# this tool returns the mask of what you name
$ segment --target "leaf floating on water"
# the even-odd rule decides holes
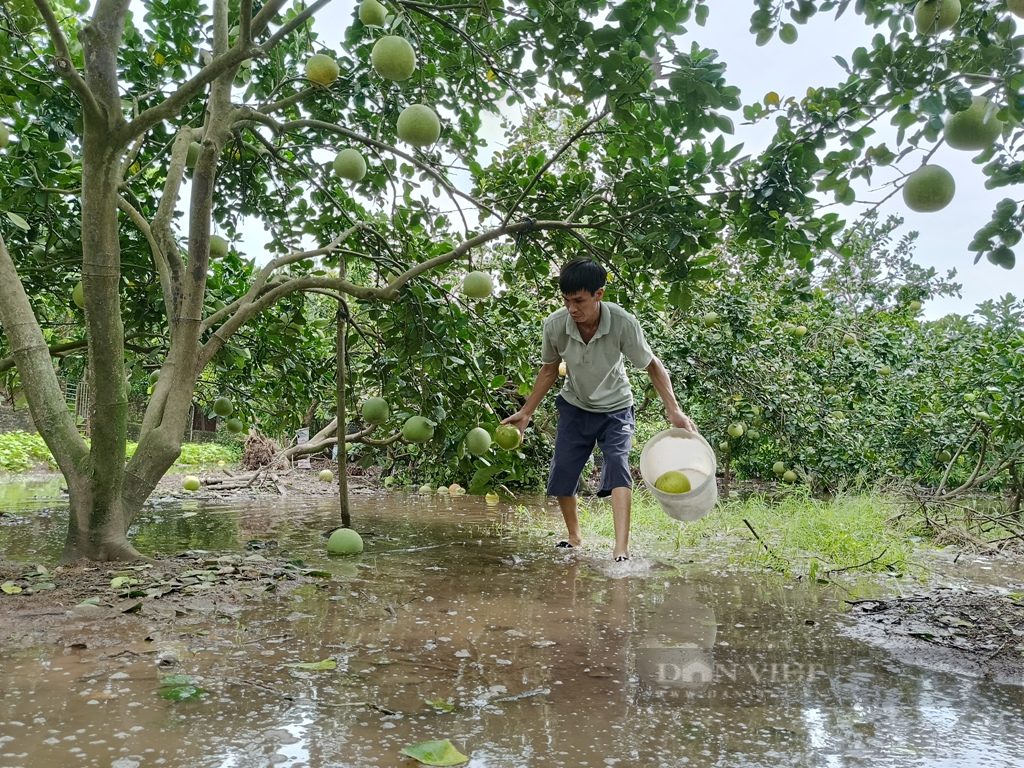
[[[17,594],[22,592],[22,588],[16,584],[12,581],[7,581],[0,585],[0,590],[6,594]]]
[[[159,696],[166,700],[177,702],[185,702],[197,700],[203,695],[207,693],[205,690],[191,685],[179,686],[163,688],[159,691]]]
[[[425,699],[425,703],[437,710],[444,712],[452,712],[456,709],[456,705],[449,701],[442,699]]]
[[[425,742],[402,749],[399,753],[413,758],[426,765],[435,766],[449,766],[461,764],[468,761],[469,757],[461,753],[447,740]]]
[[[303,662],[285,663],[284,666],[296,669],[311,671],[327,671],[336,669],[338,663],[333,659],[327,659],[317,662]]]
[[[196,685],[194,679],[187,675],[176,674],[164,676],[160,680],[160,689],[157,694],[163,699],[176,702],[183,702],[194,701],[209,692]]]

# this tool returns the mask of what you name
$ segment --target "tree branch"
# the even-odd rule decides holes
[[[159,274],[161,285],[167,286],[171,285],[171,271],[170,264],[155,236],[150,225],[141,212],[125,199],[118,196],[118,208],[126,213],[139,230],[143,233],[150,247],[153,260]]]
[[[396,301],[403,286],[417,276],[439,266],[455,261],[473,249],[502,236],[537,230],[558,230],[567,231],[587,227],[560,221],[537,221],[528,220],[488,231],[465,240],[450,251],[411,267],[383,288],[360,286],[340,278],[320,277],[302,277],[269,284],[271,288],[257,298],[256,282],[245,297],[237,301],[237,307],[234,312],[202,347],[199,362],[200,367],[205,367],[233,334],[253,317],[285,296],[301,291],[316,289],[338,291],[365,300]],[[304,258],[329,252],[331,247],[303,253]],[[293,261],[299,258],[296,253],[282,258]],[[356,226],[346,231],[343,237],[360,226]],[[268,271],[265,267],[261,277]]]
[[[251,32],[253,36],[257,36],[266,30],[272,20],[276,17],[280,10],[285,4],[286,0],[269,0],[260,10],[252,20],[251,25]]]
[[[244,47],[237,45],[233,47],[224,54],[215,58],[194,76],[183,84],[172,94],[163,101],[147,109],[125,126],[124,130],[129,139],[144,133],[161,121],[174,119],[189,101],[204,88],[219,77],[238,67],[243,60],[252,58],[261,53],[261,48],[251,44]]]
[[[307,119],[281,123],[266,115],[251,112],[248,117],[268,125],[277,133],[288,133],[299,128],[312,128],[334,132],[363,144],[395,155],[413,164],[441,185],[449,195],[461,197],[479,208],[497,217],[497,212],[489,206],[455,187],[438,171],[409,154],[395,147],[334,124],[319,120]]]
[[[89,449],[78,432],[73,415],[65,402],[51,359],[50,351],[5,242],[0,235],[0,322],[23,383],[33,421],[65,476],[70,480],[85,471],[89,458]]]
[[[516,210],[529,192],[544,174],[559,158],[573,144],[594,125],[610,113],[610,107],[606,108],[588,121],[562,144],[536,173],[530,181],[523,189],[514,204],[509,208],[502,221],[503,227],[510,221]]]
[[[73,351],[87,348],[87,340],[83,339],[52,345],[48,348],[50,357],[61,358]],[[0,359],[0,373],[2,373],[16,367],[16,361],[13,355],[8,357]]]
[[[317,0],[314,3],[306,8],[293,19],[279,29],[261,48],[266,52],[268,52],[278,45],[287,35],[303,24],[319,10],[330,2],[330,0]]]
[[[54,66],[59,75],[67,82],[78,97],[84,109],[97,117],[102,116],[102,111],[94,94],[73,64],[72,57],[62,30],[54,13],[47,0],[33,0],[43,19],[55,48],[57,55],[53,61]]]

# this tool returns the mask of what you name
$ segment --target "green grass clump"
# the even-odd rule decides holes
[[[186,466],[191,467],[216,464],[222,460],[227,464],[239,463],[241,457],[241,451],[239,445],[229,445],[217,443],[184,443],[180,455],[175,466]]]
[[[728,544],[741,563],[755,567],[766,567],[790,575],[814,578],[845,571],[905,573],[913,546],[905,529],[889,521],[900,513],[897,499],[876,493],[840,496],[830,500],[815,499],[796,488],[779,499],[767,500],[763,495],[721,502],[712,512],[698,521],[681,523],[667,516],[650,494],[643,490],[635,491],[631,519],[631,549],[671,555],[716,544]],[[583,500],[579,513],[585,543],[592,548],[611,546],[615,536],[609,500]],[[522,532],[559,536],[563,534],[560,516],[521,507],[517,525]]]

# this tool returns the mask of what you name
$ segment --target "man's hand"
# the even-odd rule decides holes
[[[532,413],[524,410],[520,410],[511,416],[503,420],[500,424],[511,424],[519,430],[521,435],[524,435],[526,427],[528,426],[532,416]]]
[[[666,414],[667,420],[675,427],[684,429],[698,434],[699,431],[692,419],[685,414],[677,407],[675,408],[666,408]]]

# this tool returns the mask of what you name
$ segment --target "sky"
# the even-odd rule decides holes
[[[691,40],[718,51],[727,66],[726,81],[739,87],[743,104],[762,100],[765,94],[773,90],[785,100],[788,96],[802,97],[809,86],[837,85],[847,76],[833,58],[837,54],[849,59],[856,46],[867,45],[876,31],[851,11],[836,21],[831,13],[815,15],[807,25],[798,27],[801,36],[794,45],[785,45],[777,39],[758,49],[749,30],[749,18],[754,9],[753,0],[714,0],[705,28],[691,23],[681,47],[688,48]],[[950,170],[956,181],[956,197],[951,205],[939,213],[916,213],[905,208],[899,193],[880,207],[880,215],[898,214],[906,220],[897,236],[912,231],[919,232],[914,261],[934,268],[942,275],[952,268],[957,272],[955,280],[962,284],[962,298],[942,297],[926,302],[922,316],[933,319],[949,313],[970,314],[980,302],[1011,292],[1020,297],[1024,292],[1024,252],[1015,270],[1007,271],[982,259],[976,266],[967,247],[977,229],[988,222],[995,203],[1012,194],[1008,189],[985,190],[982,170],[972,164],[972,154],[942,146],[931,160]],[[334,0],[318,14],[314,26],[326,46],[336,46],[353,18],[354,0]],[[880,186],[896,176],[882,168],[873,177],[873,188],[858,187],[858,204],[832,208],[850,222],[891,190]],[[741,113],[729,113],[737,126],[734,142],[744,142],[744,154],[755,154],[766,146],[772,134],[771,120],[756,126],[744,126]],[[502,146],[497,117],[486,116],[483,129],[495,151]],[[242,237],[242,252],[259,253],[266,234],[253,230]],[[914,155],[905,159],[901,170],[912,171],[920,161]],[[506,116],[515,119],[521,114],[522,107],[508,108]],[[891,139],[880,130],[874,140]]]

